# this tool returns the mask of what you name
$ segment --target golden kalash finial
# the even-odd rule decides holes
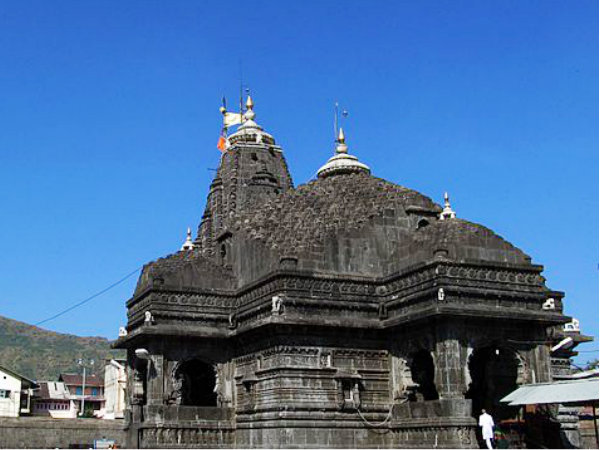
[[[336,147],[336,153],[347,153],[348,149],[348,147],[345,143],[345,136],[342,128],[340,127],[337,140],[338,143]]]
[[[335,155],[330,158],[325,165],[320,168],[317,172],[317,176],[320,178],[338,174],[357,173],[357,172],[370,173],[370,170],[368,166],[360,162],[356,156],[348,154],[348,147],[345,141],[345,135],[341,126],[336,132],[337,136],[335,140],[336,144]]]
[[[246,103],[246,111],[244,114],[244,119],[247,120],[253,120],[255,117],[255,113],[253,110],[254,104],[250,95],[248,95]]]

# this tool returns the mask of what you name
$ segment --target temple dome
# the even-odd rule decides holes
[[[426,247],[434,254],[447,257],[453,260],[468,261],[482,261],[500,263],[525,264],[531,264],[531,257],[515,246],[485,226],[461,219],[453,218],[453,219],[437,221],[415,234],[416,240],[416,247]]]
[[[345,258],[353,259],[361,246],[367,246],[378,254],[373,254],[373,259],[385,263],[393,251],[394,245],[415,228],[418,218],[425,216],[434,222],[441,210],[431,199],[417,192],[375,177],[364,171],[334,176],[322,177],[287,192],[261,205],[260,209],[235,217],[230,223],[232,231],[241,233],[247,238],[259,242],[268,249],[281,257],[295,257],[304,265],[309,259],[315,263],[314,269],[337,270],[344,272],[361,272],[366,268],[356,266],[357,262],[347,262],[353,267],[346,270],[329,263],[333,260],[341,262]],[[348,246],[344,257],[340,258],[335,253]],[[395,234],[393,239],[387,238],[385,228]],[[379,269],[372,267],[371,273],[382,273]]]
[[[434,258],[441,255],[450,259],[525,264],[530,264],[530,257],[485,227],[460,219],[438,220],[443,208],[423,194],[373,176],[366,172],[352,172],[333,176],[321,177],[262,204],[260,209],[234,218],[231,227],[253,241],[257,241],[281,257],[293,257],[298,259],[300,268],[381,276]]]
[[[345,136],[343,130],[340,128],[337,140],[335,155],[328,160],[326,164],[321,167],[317,172],[318,177],[325,177],[337,174],[354,173],[364,172],[365,173],[370,173],[370,168],[366,165],[360,162],[356,156],[348,154],[348,147],[345,142]]]
[[[272,135],[264,131],[264,130],[260,125],[255,122],[256,114],[254,110],[254,104],[251,97],[249,95],[246,104],[247,111],[242,115],[243,120],[237,130],[228,137],[229,143],[234,144],[239,143],[243,144],[252,143],[264,143],[272,145],[275,145],[275,141]]]

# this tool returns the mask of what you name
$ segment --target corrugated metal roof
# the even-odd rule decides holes
[[[522,386],[505,397],[500,401],[514,405],[538,404],[559,403],[577,403],[591,401],[598,401],[599,397],[599,378],[590,378],[592,379],[562,381],[560,382],[535,384]]]
[[[68,390],[63,382],[51,381],[43,381],[39,383],[39,388],[36,392],[35,396],[41,400],[68,400],[70,397]]]

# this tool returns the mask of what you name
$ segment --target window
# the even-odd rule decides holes
[[[338,390],[339,407],[343,410],[354,410],[360,407],[360,391],[364,389],[361,380],[356,375],[346,374],[343,378],[337,378],[339,392]]]
[[[82,387],[76,387],[76,395],[82,395]]]
[[[190,406],[217,406],[217,396],[215,390],[216,378],[213,366],[200,360],[189,360],[182,363],[176,371],[175,376],[181,387],[177,394],[179,404]]]
[[[98,394],[98,389],[94,387],[93,389],[92,387],[92,394],[93,396],[97,396]]]
[[[429,221],[426,220],[426,219],[422,219],[418,221],[417,225],[417,229],[421,229],[429,225]]]
[[[435,375],[435,368],[433,358],[430,352],[423,349],[418,351],[412,355],[412,360],[409,366],[410,368],[412,379],[418,386],[415,400],[436,400],[440,398],[434,381]]]
[[[6,390],[0,389],[0,398],[10,398],[10,390]]]
[[[353,386],[350,380],[344,380],[342,383],[343,394],[345,403],[346,402],[352,402],[354,401],[353,392]]]

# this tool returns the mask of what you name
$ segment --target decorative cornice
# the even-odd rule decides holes
[[[412,316],[427,305],[435,305],[440,298],[439,289],[443,290],[442,300],[447,304],[457,302],[468,306],[471,300],[493,302],[495,306],[537,311],[550,292],[544,285],[544,277],[540,275],[541,267],[498,264],[478,265],[441,260],[436,260],[415,266],[384,278],[350,277],[308,273],[293,270],[277,271],[241,289],[231,292],[195,289],[179,289],[173,286],[155,286],[145,290],[128,303],[129,331],[142,324],[144,311],[150,310],[159,323],[162,316],[168,321],[189,319],[192,323],[224,323],[226,318],[234,317],[234,325],[229,332],[231,336],[258,326],[280,323],[294,324],[301,319],[307,324],[333,315],[333,310],[346,310],[352,315],[349,320],[355,320],[358,327],[373,323],[369,328],[378,327],[402,315]],[[282,297],[282,309],[276,318],[272,316],[272,296]],[[558,301],[559,313],[561,292],[553,295]],[[380,313],[383,304],[385,314]]]

